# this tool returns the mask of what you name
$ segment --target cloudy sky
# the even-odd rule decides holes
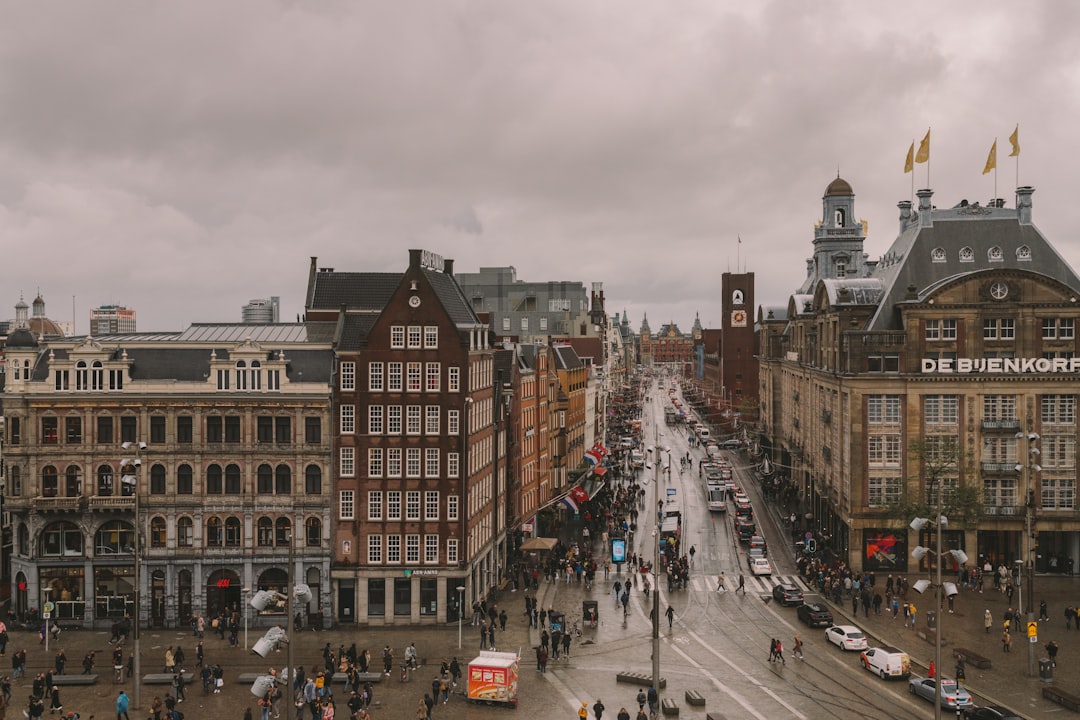
[[[839,172],[856,190],[856,214],[869,222],[868,254],[882,255],[897,232],[897,202],[910,197],[912,176],[902,173],[908,145],[933,127],[929,180],[939,207],[993,197],[995,174],[981,175],[990,144],[998,138],[998,193],[1011,207],[1018,173],[1006,137],[1020,124],[1020,184],[1034,185],[1034,220],[1074,266],[1080,266],[1080,206],[1075,179],[1080,150],[1080,43],[1080,3],[1063,2],[682,0],[678,2],[463,0],[380,2],[65,2],[0,0],[0,304],[7,308],[42,291],[49,315],[86,332],[89,307],[113,302],[137,309],[139,330],[175,330],[193,322],[238,321],[242,304],[253,298],[281,295],[283,320],[301,313],[310,255],[341,271],[401,271],[413,246],[454,258],[459,271],[514,264],[521,279],[603,281],[610,311],[627,310],[635,329],[646,311],[653,327],[672,319],[687,331],[696,311],[707,326],[719,324],[719,273],[743,266],[757,274],[757,303],[782,303],[802,279],[824,188]],[[926,165],[916,167],[916,187],[926,186]]]

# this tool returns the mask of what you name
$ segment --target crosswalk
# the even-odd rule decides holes
[[[746,574],[745,579],[745,588],[748,593],[759,594],[771,594],[773,587],[778,584],[783,583],[794,584],[805,593],[815,592],[800,575],[787,575],[755,576]],[[717,592],[717,578],[711,575],[693,574],[689,581],[687,591],[696,592]],[[726,576],[725,585],[727,592],[734,592],[738,585],[738,575],[734,577]]]

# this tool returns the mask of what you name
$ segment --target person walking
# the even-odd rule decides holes
[[[669,605],[665,613],[668,620],[669,626],[669,630],[672,629],[675,612],[672,606]]]
[[[1002,638],[1003,652],[1007,653],[1010,652],[1011,638],[1009,630],[1005,629],[1002,634]]]
[[[636,697],[636,700],[639,706],[639,715],[644,707],[647,700],[647,697],[644,690],[640,690]]]
[[[726,590],[725,585],[725,576],[723,571],[721,571],[717,579],[717,592],[723,592]]]
[[[59,687],[54,685],[51,690],[50,697],[51,697],[50,714],[60,711],[62,715],[63,705],[60,696],[60,692]]]
[[[630,720],[630,716],[629,712],[625,707],[621,707],[619,712],[617,715],[617,720]]]
[[[989,609],[985,609],[984,614],[983,621],[986,635],[990,632],[993,624],[992,615]]]
[[[577,713],[579,720],[587,720],[588,716],[587,701],[583,701]]]
[[[770,663],[775,660],[777,640],[773,637],[770,642],[769,656],[768,660]]]
[[[121,716],[125,720],[131,720],[128,713],[130,701],[124,690],[120,690],[116,702],[116,720],[121,720]]]
[[[795,634],[794,638],[793,651],[792,650],[793,657],[803,660],[804,659],[803,648],[803,644],[801,639],[799,635]]]
[[[777,659],[786,665],[786,661],[783,655],[783,649],[781,640],[777,639],[776,641],[775,654]]]
[[[745,585],[745,577],[743,573],[740,573],[737,588],[735,592],[737,593],[741,591],[744,595],[746,594]]]
[[[658,694],[655,686],[650,686],[647,693],[647,701],[648,701],[650,717],[655,717],[657,712]]]
[[[605,709],[605,707],[600,699],[597,699],[593,706],[593,712],[596,720],[602,720],[602,716]]]

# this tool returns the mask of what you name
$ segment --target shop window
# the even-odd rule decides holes
[[[124,554],[132,554],[134,547],[134,532],[131,524],[116,520],[108,522],[102,525],[95,534],[95,555],[102,556]]]
[[[48,525],[42,534],[42,555],[50,557],[74,557],[83,555],[83,536],[81,530],[69,522],[59,522]]]

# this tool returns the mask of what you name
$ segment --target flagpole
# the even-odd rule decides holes
[[[911,191],[909,201],[914,205],[915,200],[914,189],[915,182],[914,181],[914,171],[912,166],[911,179]],[[913,150],[915,142],[913,137],[911,146],[912,150],[912,161],[914,158]]]

